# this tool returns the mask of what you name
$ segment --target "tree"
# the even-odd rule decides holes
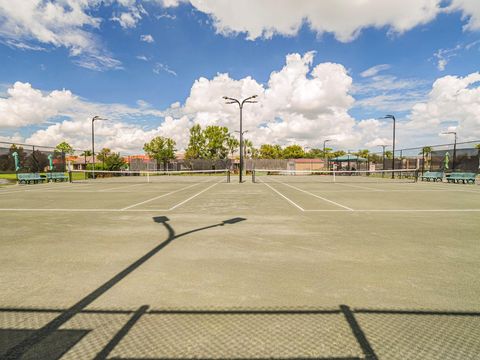
[[[312,159],[315,158],[323,158],[323,151],[320,149],[316,148],[312,148],[312,149],[305,153],[305,157],[308,158]]]
[[[392,151],[388,150],[386,151],[385,152],[385,157],[386,159],[390,159],[390,161],[393,157],[393,155]]]
[[[92,156],[92,151],[90,150],[86,150],[84,151],[79,155],[82,156]]]
[[[364,150],[360,150],[356,153],[354,154],[357,155],[359,157],[367,159],[369,159],[370,153],[368,149],[362,149]]]
[[[346,153],[346,152],[342,150],[336,150],[338,151],[333,151],[335,152],[331,153],[331,157],[339,157],[347,154]]]
[[[424,148],[423,146],[421,153],[420,151],[419,155],[423,155],[423,158],[424,164],[423,168],[428,168],[430,167],[430,163],[432,150],[433,150],[431,146],[425,146]]]
[[[213,125],[207,126],[203,132],[203,135],[205,139],[205,157],[211,160],[226,159],[228,156],[227,140],[230,136],[229,132],[227,127],[224,127]]]
[[[227,147],[232,157],[239,146],[239,142],[235,137],[231,136],[227,139]]]
[[[105,158],[104,162],[104,166],[105,170],[113,171],[117,171],[120,170],[125,167],[126,163],[122,156],[121,158],[119,153],[111,153]]]
[[[104,163],[105,163],[106,160],[111,153],[111,149],[107,148],[102,148],[100,152],[98,154],[96,158]]]
[[[306,155],[303,149],[300,145],[291,145],[286,147],[283,151],[283,158],[288,159],[293,159],[302,158]]]
[[[253,142],[247,139],[244,139],[243,145],[244,145],[244,156],[246,159],[249,155],[251,158],[253,151]]]
[[[70,155],[74,153],[74,150],[72,146],[65,141],[64,141],[60,143],[55,147],[55,149],[56,151],[61,152],[65,154]]]
[[[259,153],[259,157],[262,159],[278,159],[282,158],[283,149],[278,145],[264,144],[263,144],[260,146]]]
[[[143,149],[147,154],[149,156],[157,160],[157,163],[163,163],[165,170],[169,161],[175,159],[175,147],[176,143],[173,139],[160,136],[153,138],[149,143],[145,143]]]
[[[480,144],[478,144],[474,147],[479,150],[480,150]]]
[[[196,123],[190,130],[190,136],[189,143],[185,155],[186,159],[196,159],[203,158],[205,154],[205,145],[206,143],[204,135],[200,125]]]

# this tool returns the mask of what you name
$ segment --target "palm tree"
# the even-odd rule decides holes
[[[227,147],[232,157],[239,146],[239,142],[235,137],[231,136],[232,137],[227,138],[226,145],[227,143]]]
[[[429,164],[431,159],[432,147],[430,146],[426,146],[424,147],[423,147],[421,152],[418,154],[423,156],[423,160],[424,164],[423,168],[429,168]]]
[[[248,140],[249,139],[244,139],[244,154],[245,158],[247,158],[247,154],[252,155],[253,151],[253,145],[252,141]]]

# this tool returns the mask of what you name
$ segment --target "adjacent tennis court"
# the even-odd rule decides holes
[[[413,172],[394,175],[394,180],[382,173],[358,174],[315,174],[259,172],[242,184],[223,171],[191,174],[72,174],[72,182],[14,186],[0,188],[0,216],[2,225],[0,294],[0,353],[9,358],[82,359],[271,359],[301,358],[312,359],[476,359],[480,350],[480,292],[479,247],[480,187],[476,185],[418,182]]]

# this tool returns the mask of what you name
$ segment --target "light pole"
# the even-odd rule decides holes
[[[381,147],[382,147],[382,172],[383,170],[382,174],[382,177],[384,177],[385,163],[385,148],[389,145],[377,145]]]
[[[324,158],[324,162],[327,166],[327,170],[329,170],[328,158],[326,154],[326,143],[332,141],[331,139],[325,139],[323,143],[323,150]]]
[[[395,175],[393,170],[395,170],[395,134],[396,120],[394,115],[386,115],[382,118],[387,119],[392,119],[393,121],[393,130],[392,149],[392,178],[393,180]]]
[[[239,175],[239,182],[242,183],[243,163],[243,134],[242,127],[243,105],[246,103],[256,103],[258,102],[252,99],[258,98],[257,97],[257,95],[253,95],[240,101],[234,98],[229,97],[225,96],[223,98],[226,102],[226,104],[234,104],[234,103],[238,104],[240,111],[240,127],[239,131],[240,135],[240,154]]]
[[[92,176],[94,180],[95,178],[95,157],[94,138],[94,122],[100,120],[108,120],[95,115],[92,119],[92,133],[91,131],[92,139],[92,153],[93,165],[93,169]]]
[[[453,154],[452,167],[452,171],[456,170],[455,169],[456,161],[456,152],[457,136],[457,132],[453,131],[448,131],[450,132],[445,132],[442,134],[453,134],[454,136],[454,145]]]

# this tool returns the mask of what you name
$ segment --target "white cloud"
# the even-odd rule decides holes
[[[477,0],[453,0],[449,9],[463,12],[463,16],[467,21],[466,25],[464,26],[464,30],[473,31],[480,29],[480,2]]]
[[[256,94],[259,103],[245,105],[243,114],[244,130],[248,130],[246,137],[258,146],[263,143],[287,144],[298,143],[304,146],[320,147],[324,138],[334,139],[331,145],[335,148],[356,149],[368,146],[374,148],[379,144],[391,142],[391,121],[372,119],[357,120],[348,113],[355,106],[352,79],[343,65],[332,63],[313,64],[314,52],[302,54],[288,54],[283,68],[272,72],[265,85],[250,77],[234,80],[227,74],[218,74],[210,79],[201,77],[195,81],[184,104],[177,101],[164,111],[160,111],[144,101],[139,100],[136,108],[119,104],[103,104],[87,102],[67,90],[42,92],[25,83],[16,83],[8,89],[5,98],[0,98],[0,117],[6,131],[34,124],[45,128],[36,131],[23,141],[46,145],[54,145],[64,140],[71,142],[76,148],[88,148],[90,144],[90,121],[92,116],[98,114],[111,120],[96,124],[98,146],[106,146],[125,153],[136,153],[141,151],[144,142],[157,135],[172,137],[177,141],[177,148],[182,149],[187,145],[189,128],[195,123],[205,126],[212,124],[226,126],[233,132],[238,129],[239,108],[235,105],[226,105],[222,97],[226,95],[240,99]],[[446,76],[436,80],[426,100],[411,104],[411,114],[405,118],[397,117],[397,147],[419,146],[438,141],[438,134],[454,126],[463,140],[480,137],[480,73],[473,73],[465,77]],[[399,87],[413,92],[417,90],[412,82],[405,81]],[[385,85],[375,83],[374,75],[367,81],[372,81],[371,88],[380,88]],[[145,126],[153,121],[161,124],[153,128]],[[401,84],[399,79],[386,78]]]
[[[413,106],[407,127],[416,131],[420,131],[435,134],[445,131],[451,126],[455,126],[460,137],[465,140],[480,138],[480,119],[478,115],[480,111],[480,73],[476,72],[463,77],[451,76],[447,76],[437,79],[434,83],[431,91],[426,102],[419,103]]]
[[[148,34],[144,34],[146,35],[141,35],[140,38],[141,41],[149,43],[153,43],[155,41],[152,35]]]
[[[480,40],[476,40],[468,43],[461,43],[452,48],[442,49],[437,50],[434,54],[434,58],[437,59],[437,69],[440,71],[444,71],[447,65],[451,59],[461,54],[462,51],[468,51],[476,47],[480,44]]]
[[[144,55],[139,55],[135,57],[138,59],[144,61],[149,61],[149,58]]]
[[[76,101],[76,97],[71,92],[66,90],[58,91],[53,91],[48,94],[44,94],[40,91],[35,89],[28,83],[16,82],[12,87],[8,89],[6,98],[0,98],[0,112],[2,120],[0,127],[11,128],[43,123],[48,119],[53,117],[62,115],[68,108],[71,103]]]
[[[25,138],[15,134],[4,138],[19,142],[24,142],[42,145],[54,145],[64,140],[69,142],[76,148],[83,149],[91,147],[89,137],[92,116],[98,114],[111,120],[95,124],[99,146],[111,146],[113,150],[130,153],[139,151],[142,147],[144,142],[159,134],[167,135],[167,129],[173,129],[177,123],[176,133],[168,135],[181,141],[188,136],[188,127],[184,129],[187,135],[183,134],[181,128],[185,123],[184,119],[165,121],[155,129],[146,129],[141,125],[144,118],[157,118],[159,123],[164,116],[164,112],[155,109],[143,101],[138,101],[138,107],[131,107],[120,104],[103,104],[87,102],[74,95],[68,90],[57,90],[47,93],[33,88],[30,84],[17,82],[7,90],[6,97],[0,99],[0,129],[8,130],[34,125],[46,128],[35,131]]]
[[[390,65],[386,64],[382,64],[378,65],[371,67],[360,73],[360,76],[366,78],[364,77],[369,77],[377,75],[379,72],[390,69],[391,67]]]
[[[320,1],[314,0],[281,1],[275,0],[264,0],[260,2],[254,0],[232,1],[198,0],[191,0],[192,5],[198,10],[210,15],[214,21],[214,25],[218,32],[225,35],[240,33],[246,33],[248,39],[253,40],[260,37],[269,38],[276,34],[288,36],[296,35],[304,23],[319,34],[326,32],[332,33],[341,41],[350,41],[359,35],[362,29],[369,27],[387,27],[395,33],[402,33],[434,19],[440,10],[440,0],[418,0],[388,1],[366,0],[359,1],[343,0]]]
[[[68,49],[71,56],[89,57],[88,61],[81,59],[76,62],[81,66],[87,62],[87,68],[99,70],[110,67],[117,68],[120,61],[114,59],[105,52],[97,39],[90,30],[99,27],[101,19],[90,15],[89,10],[99,5],[99,0],[65,0],[56,2],[32,0],[13,1],[7,0],[0,0],[0,38],[10,46],[18,47],[27,50],[42,50],[46,44],[56,47],[64,47]],[[101,61],[94,66],[91,65],[96,59]]]
[[[168,66],[168,65],[160,63],[156,63],[153,69],[153,72],[156,74],[160,74],[161,72],[165,72],[171,75],[176,76],[177,76],[177,73]]]

